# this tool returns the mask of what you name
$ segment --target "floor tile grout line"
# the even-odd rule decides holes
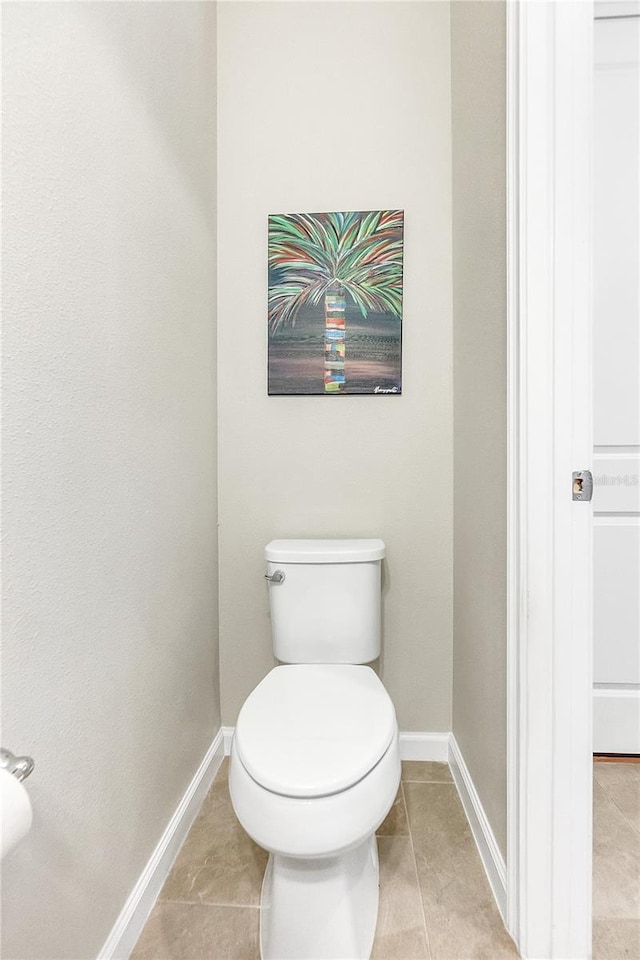
[[[599,782],[596,776],[595,781],[607,800],[612,803],[617,807],[617,805],[603,784]],[[595,798],[592,803],[595,804]]]
[[[620,805],[608,786],[599,779],[594,769],[594,779],[608,800],[614,804],[625,820],[635,832],[640,834],[640,829],[627,815]],[[595,769],[596,764],[594,761],[594,767]]]
[[[242,904],[222,902],[215,902],[196,900],[187,900],[174,898],[157,900],[157,904],[164,903],[173,903],[193,906],[230,908],[235,909],[244,909],[261,910],[260,905],[252,904]]]
[[[640,836],[640,830],[633,821],[631,821],[615,799],[609,795],[608,796],[611,801],[621,814],[626,823],[630,826],[632,830]]]
[[[401,790],[408,830],[409,844],[413,863],[420,909],[423,921],[423,926],[428,954],[429,960],[434,960],[432,952],[430,939],[425,912],[417,866],[413,836],[404,787],[404,783],[414,781],[401,781]]]
[[[613,804],[620,813],[625,821],[632,829],[636,833],[640,834],[640,828],[631,820],[628,817],[615,798],[603,784],[595,777],[596,782],[608,801]]]
[[[453,784],[454,782],[452,778],[444,780],[414,780],[405,778],[400,782],[405,783],[432,784]]]

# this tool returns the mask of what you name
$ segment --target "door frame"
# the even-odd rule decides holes
[[[593,0],[542,2],[535,0],[507,0],[507,128],[508,368],[508,783],[507,926],[526,960],[586,960],[591,956],[592,808],[592,504],[571,501],[571,471],[592,468],[591,388],[591,234],[593,23]]]

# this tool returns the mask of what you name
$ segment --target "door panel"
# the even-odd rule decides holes
[[[596,515],[605,513],[627,513],[632,518],[640,513],[640,452],[636,452],[633,448],[617,455],[596,447],[594,454],[594,485],[593,508]]]
[[[594,274],[594,644],[594,752],[640,753],[640,146],[640,19],[597,20],[595,25]]]
[[[640,684],[640,647],[637,640],[640,635],[640,605],[638,593],[640,578],[640,520],[630,524],[624,517],[601,517],[596,522],[594,532],[594,634],[598,639],[595,648],[594,675],[599,683],[622,684]]]
[[[640,444],[640,380],[638,374],[640,347],[638,262],[640,257],[638,214],[640,199],[640,174],[638,142],[640,98],[638,84],[638,20],[606,20],[596,22],[595,33],[596,68],[594,97],[595,123],[594,173],[595,205],[594,259],[595,265],[594,314],[594,440],[595,445]]]

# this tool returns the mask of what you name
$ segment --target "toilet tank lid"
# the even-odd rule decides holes
[[[265,548],[265,558],[269,561],[287,563],[348,563],[374,561],[385,557],[385,543],[380,539],[353,539],[349,540],[339,539],[283,539],[271,541]]]

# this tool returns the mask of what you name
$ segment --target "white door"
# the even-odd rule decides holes
[[[594,309],[594,752],[640,754],[640,242],[640,17],[614,16],[595,23]]]

